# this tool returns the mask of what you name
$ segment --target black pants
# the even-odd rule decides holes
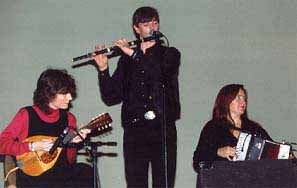
[[[152,170],[152,180],[154,188],[161,188],[165,187],[165,176],[164,139],[163,135],[162,126],[158,125],[150,125],[146,126],[129,128],[125,128],[124,133],[124,150],[125,170],[127,185],[128,188],[148,188],[148,172],[149,164],[151,164]],[[167,129],[166,133],[167,137],[167,175],[168,187],[172,188],[174,186],[176,167],[176,146],[177,136],[175,124],[167,125]]]
[[[18,188],[92,188],[92,167],[86,164],[82,163],[77,163],[79,164],[65,166],[62,168],[54,168],[47,171],[39,176],[33,177],[34,176],[29,176],[23,173],[22,171],[18,170],[17,173],[17,177],[16,179]]]

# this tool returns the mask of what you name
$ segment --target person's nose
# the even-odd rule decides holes
[[[72,99],[72,95],[69,93],[66,94],[66,99],[69,101],[73,100]]]
[[[150,22],[149,25],[149,29],[152,30],[156,30],[155,24],[152,22]]]
[[[153,26],[149,26],[149,31],[155,30]]]
[[[240,103],[242,105],[246,105],[246,101],[245,100],[241,100]]]

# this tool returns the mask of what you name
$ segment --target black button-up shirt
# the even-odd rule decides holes
[[[99,73],[99,83],[102,100],[108,105],[114,105],[122,102],[122,122],[124,127],[134,124],[145,124],[144,114],[148,111],[154,111],[159,118],[161,118],[165,108],[166,119],[169,123],[174,121],[180,117],[180,107],[178,87],[178,71],[180,63],[180,52],[175,48],[171,47],[169,48],[157,43],[149,49],[147,49],[144,55],[134,60],[130,57],[126,55],[122,55],[118,62],[118,66],[111,77],[108,69]]]

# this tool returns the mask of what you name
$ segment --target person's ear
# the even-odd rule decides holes
[[[140,31],[138,26],[134,25],[133,26],[134,31],[138,34],[140,34]]]

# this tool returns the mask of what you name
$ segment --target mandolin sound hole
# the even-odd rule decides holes
[[[46,152],[41,155],[41,160],[45,163],[49,163],[53,161],[56,157],[58,153],[58,152],[56,149],[53,154],[51,154],[48,152]]]

